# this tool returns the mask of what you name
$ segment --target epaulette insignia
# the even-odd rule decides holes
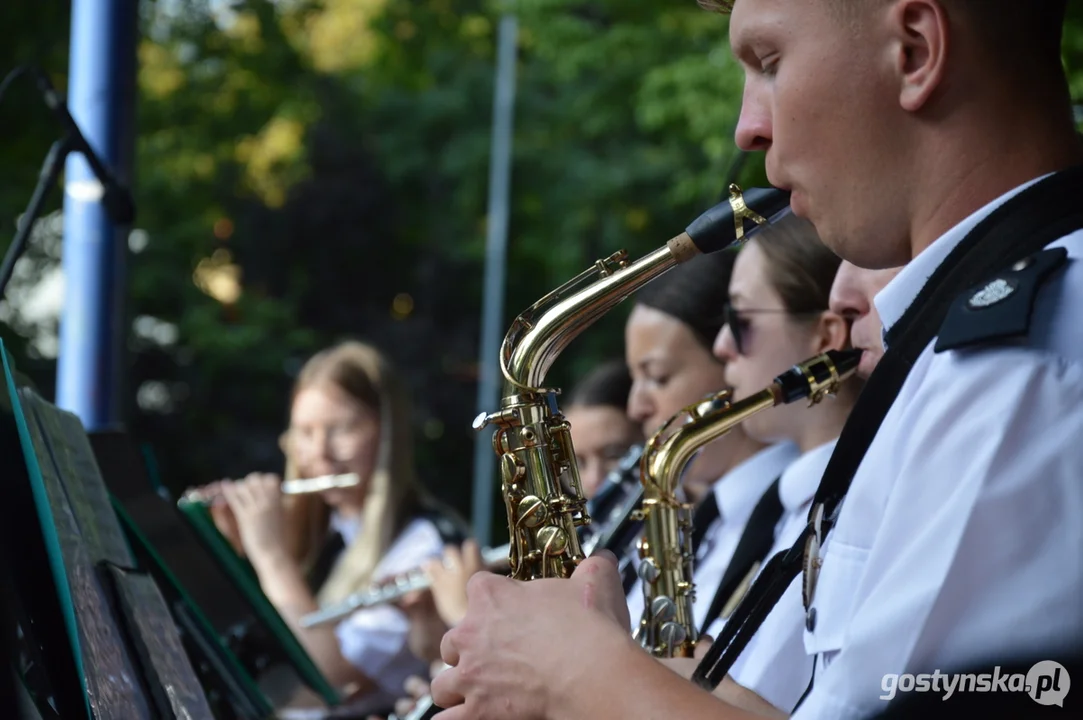
[[[1034,301],[1040,288],[1047,278],[1067,261],[1066,248],[1054,248],[1045,250],[1018,262],[992,279],[963,293],[952,305],[940,329],[935,347],[936,353],[973,346],[980,343],[1022,336],[1028,333]]]

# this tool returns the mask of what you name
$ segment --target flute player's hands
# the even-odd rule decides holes
[[[286,547],[284,502],[280,487],[281,481],[277,475],[253,473],[240,482],[223,484],[222,492],[237,522],[240,537],[246,555],[255,565],[288,557]]]
[[[444,559],[430,561],[423,566],[431,581],[431,591],[437,611],[448,627],[453,627],[459,623],[465,615],[467,610],[466,586],[470,577],[484,568],[483,559],[477,542],[468,538],[462,545],[461,549],[453,546],[445,548]]]
[[[230,482],[230,480],[218,480],[205,485],[186,489],[184,494],[186,495],[191,492],[198,492],[211,498],[206,504],[207,510],[218,532],[223,536],[238,555],[244,556],[244,550],[240,532],[236,517],[222,493],[222,487]]]

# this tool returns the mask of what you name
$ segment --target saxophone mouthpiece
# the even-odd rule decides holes
[[[729,187],[729,198],[709,209],[687,227],[685,232],[700,253],[706,254],[718,251],[747,241],[760,229],[775,222],[789,212],[790,192],[772,188],[753,188],[743,191],[735,184]]]
[[[840,376],[845,377],[857,370],[864,351],[858,347],[852,349],[837,351],[828,351],[827,355],[831,358]]]
[[[774,384],[779,394],[780,402],[791,403],[799,399],[809,398],[812,403],[819,402],[824,396],[834,394],[840,383],[856,372],[863,350],[859,349],[850,349],[841,351],[831,350],[795,366],[788,371],[777,377]]]

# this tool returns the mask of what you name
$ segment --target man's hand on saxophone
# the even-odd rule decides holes
[[[615,557],[605,552],[584,560],[568,580],[550,579],[524,583],[485,573],[477,573],[468,584],[469,608],[464,621],[443,638],[441,648],[444,661],[453,666],[432,680],[432,694],[438,706],[449,708],[437,716],[438,720],[483,720],[624,717],[705,717],[741,720],[763,716],[727,706],[693,685],[643,651],[628,633],[629,617]]]

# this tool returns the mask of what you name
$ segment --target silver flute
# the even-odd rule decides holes
[[[426,695],[417,701],[414,707],[406,715],[400,716],[394,713],[388,716],[387,720],[427,720],[435,715],[441,709],[435,706],[431,695]]]
[[[431,586],[431,579],[420,567],[376,583],[347,597],[345,600],[301,617],[299,623],[302,628],[313,628],[337,622],[358,610],[396,601],[411,592],[427,589]],[[507,564],[510,548],[508,544],[494,548],[483,549],[481,553],[484,566],[491,569]]]
[[[338,489],[354,487],[360,484],[360,477],[354,473],[329,475],[305,479],[287,480],[281,483],[281,492],[286,495],[296,495],[316,493],[331,489]],[[178,502],[209,504],[222,499],[221,491],[210,491],[199,489],[194,489],[185,493]]]

